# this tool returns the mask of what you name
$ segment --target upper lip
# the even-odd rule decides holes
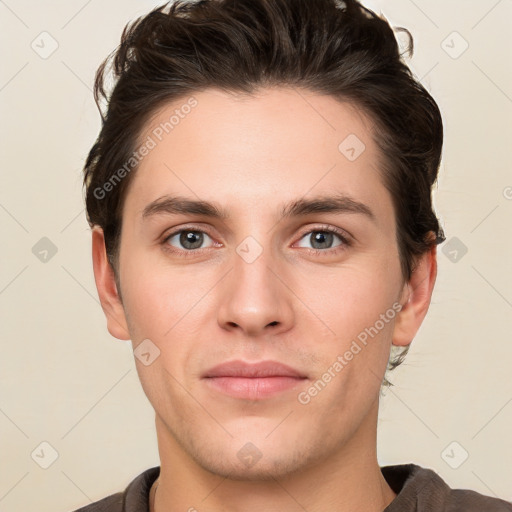
[[[221,377],[237,377],[254,378],[283,376],[301,378],[307,377],[299,371],[289,366],[276,361],[271,360],[254,363],[249,363],[238,360],[233,360],[218,365],[205,372],[202,378]]]

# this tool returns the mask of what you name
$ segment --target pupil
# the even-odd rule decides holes
[[[320,244],[325,243],[331,241],[332,236],[334,236],[330,233],[322,232],[318,232],[314,235],[314,239],[315,243],[319,242]],[[324,248],[326,247],[321,247]]]
[[[194,249],[200,247],[202,240],[198,233],[188,231],[190,232],[185,232],[181,234],[180,241],[183,246],[190,249]],[[188,244],[192,244],[191,248]]]

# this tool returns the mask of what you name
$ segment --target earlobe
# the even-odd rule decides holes
[[[402,308],[396,318],[393,334],[392,344],[398,346],[408,346],[412,341],[425,317],[429,307],[437,273],[437,247],[435,244],[430,250],[418,257],[416,261],[416,265],[410,279],[404,286],[402,297]]]
[[[107,328],[111,335],[120,340],[129,340],[130,338],[123,306],[118,292],[115,280],[114,272],[109,262],[106,254],[103,230],[97,226],[92,229],[92,252],[93,266],[95,281],[101,305],[107,320]]]

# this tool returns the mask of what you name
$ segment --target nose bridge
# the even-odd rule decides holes
[[[272,269],[278,265],[276,257],[270,246],[270,241],[268,240],[263,247],[254,237],[250,236],[245,239],[237,246],[233,260],[233,273],[236,280],[246,284],[251,288],[257,287],[268,291],[273,286],[271,283],[275,278],[275,274]],[[240,291],[245,292],[248,286],[239,286]]]
[[[277,329],[288,329],[293,321],[293,314],[290,293],[286,287],[278,276],[280,267],[278,255],[270,246],[270,237],[266,236],[264,243],[260,243],[255,237],[248,236],[238,244],[233,253],[232,264],[232,270],[228,275],[224,285],[218,321],[225,328],[232,328],[237,326],[248,334],[256,335],[270,329],[275,333]]]

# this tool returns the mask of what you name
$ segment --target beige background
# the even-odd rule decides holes
[[[90,254],[90,235],[83,208],[80,169],[101,125],[91,91],[94,73],[101,60],[117,45],[124,24],[160,2],[79,0],[37,2],[0,0],[0,40],[3,60],[0,72],[1,154],[0,220],[2,239],[0,276],[1,340],[0,375],[0,511],[69,511],[122,489],[144,469],[159,464],[152,410],[141,389],[129,344],[110,337],[96,294]],[[410,28],[417,49],[410,65],[441,106],[446,128],[445,148],[436,203],[448,241],[439,248],[439,275],[430,311],[404,365],[391,376],[396,386],[383,398],[379,434],[380,465],[411,461],[435,469],[451,486],[468,488],[512,500],[512,337],[512,170],[510,143],[512,139],[511,0],[394,0],[365,2],[367,6],[383,11],[392,24]],[[43,263],[38,242],[46,236],[58,251]]]

